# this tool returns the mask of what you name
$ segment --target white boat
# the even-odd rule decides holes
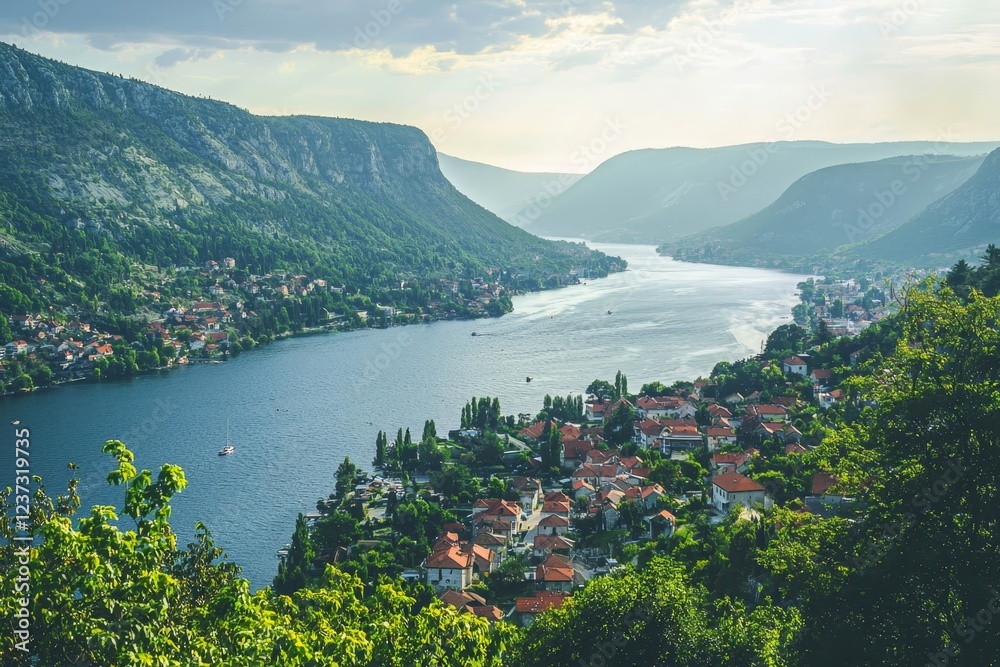
[[[230,429],[229,427],[230,423],[227,418],[227,431],[226,444],[218,453],[219,456],[226,456],[232,454],[235,450],[234,446],[230,443]]]

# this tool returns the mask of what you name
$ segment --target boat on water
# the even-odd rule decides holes
[[[477,332],[473,331],[471,334],[473,337],[478,336]]]
[[[230,423],[227,418],[227,427],[226,444],[218,453],[219,456],[226,456],[231,454],[235,451],[235,447],[231,444],[230,437]]]
[[[535,378],[532,376],[527,376],[526,378],[526,382],[529,383]]]

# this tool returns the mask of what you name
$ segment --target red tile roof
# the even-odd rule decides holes
[[[535,614],[544,612],[550,609],[559,609],[569,597],[569,594],[565,592],[554,592],[540,591],[529,597],[520,597],[516,599],[516,611],[519,613]]]
[[[730,493],[752,492],[763,491],[764,487],[758,483],[739,473],[731,473],[713,478],[713,484]]]

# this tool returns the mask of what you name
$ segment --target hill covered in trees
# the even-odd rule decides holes
[[[156,270],[231,257],[246,273],[262,275],[277,269],[303,273],[346,288],[347,293],[371,294],[411,278],[471,278],[493,267],[502,281],[529,289],[560,284],[573,269],[582,268],[597,276],[606,274],[613,261],[580,245],[547,242],[511,226],[458,193],[440,173],[435,149],[421,130],[397,125],[315,117],[258,117],[230,104],[178,94],[146,83],[73,67],[0,44],[0,313],[39,311],[53,304],[108,304],[114,291],[140,292],[161,280]]]

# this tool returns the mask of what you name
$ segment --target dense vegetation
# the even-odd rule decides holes
[[[140,82],[74,68],[0,43],[0,304],[0,315],[40,312],[54,305],[80,316],[87,312],[135,313],[144,305],[143,292],[160,288],[169,276],[167,270],[231,256],[243,273],[262,275],[278,269],[305,274],[394,306],[401,281],[478,277],[495,268],[495,280],[514,288],[532,289],[562,285],[574,268],[600,277],[616,266],[611,259],[575,244],[547,242],[510,226],[462,196],[441,176],[433,146],[418,129],[392,125],[312,117],[260,118],[225,103],[183,96]]]
[[[857,496],[865,510],[854,517],[823,517],[780,506],[757,517],[734,514],[718,525],[696,520],[677,533],[633,551],[635,563],[596,581],[523,631],[446,609],[423,589],[384,579],[405,555],[373,553],[350,570],[334,567],[288,596],[270,588],[251,595],[236,566],[223,559],[203,526],[194,544],[179,549],[169,525],[169,500],[186,482],[176,466],[164,466],[157,477],[137,471],[125,446],[112,440],[104,449],[118,461],[108,480],[124,487],[123,510],[97,506],[74,523],[73,514],[81,502],[72,485],[66,496],[50,500],[41,488],[35,493],[31,529],[40,539],[33,548],[30,608],[37,664],[129,665],[152,664],[412,665],[600,665],[841,666],[937,664],[978,666],[995,664],[1000,638],[994,617],[999,605],[997,471],[1000,466],[1000,298],[925,283],[901,296],[901,314],[865,333],[866,355],[846,380],[852,396],[814,449],[800,455],[802,467],[819,466],[838,475],[841,492]],[[415,543],[437,531],[449,515],[418,498],[396,507],[397,529]],[[14,546],[4,546],[0,604],[9,619],[16,608]],[[790,325],[772,335],[767,355],[779,355],[802,345],[802,331]],[[344,511],[320,535],[328,541],[350,536],[357,520]],[[747,363],[718,369],[717,379],[756,386],[767,377],[740,379]],[[495,414],[492,399],[477,400],[473,421],[488,425]],[[340,493],[349,488],[357,469],[347,460],[336,475]],[[836,341],[823,346],[824,363],[843,359],[844,349]],[[9,629],[0,640],[5,661],[17,657]],[[421,440],[436,441],[435,427],[428,422]],[[405,433],[397,434],[397,444],[419,448]],[[292,550],[314,548],[301,538]],[[8,541],[16,525],[4,522]]]

